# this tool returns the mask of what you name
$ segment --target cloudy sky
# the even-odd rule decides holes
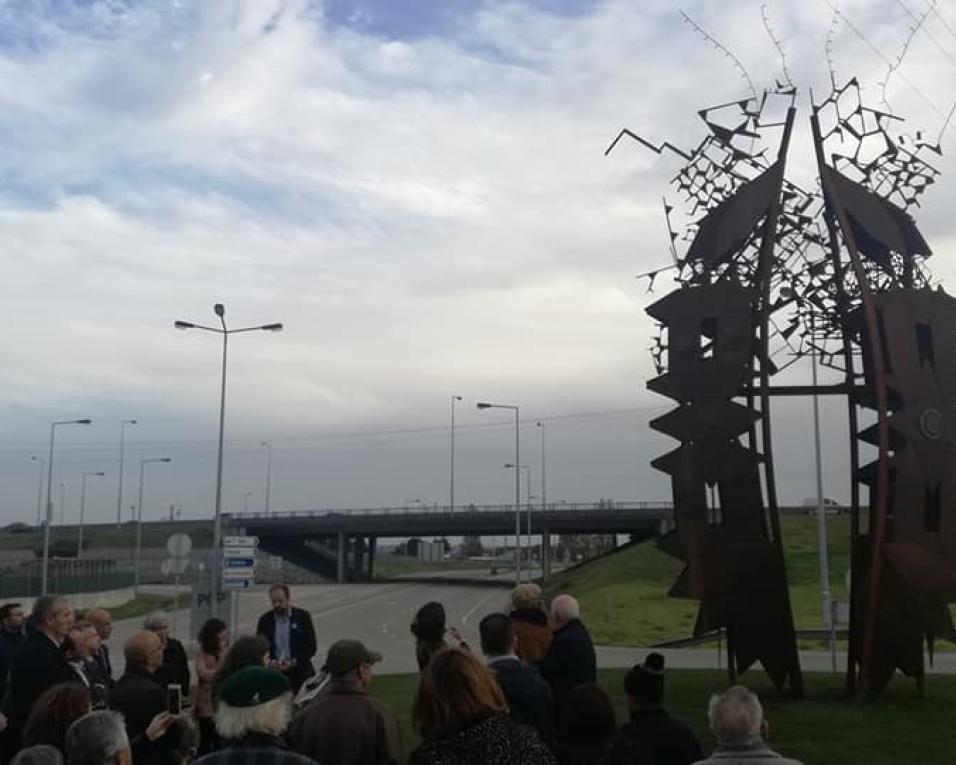
[[[36,516],[37,470],[30,455],[45,455],[51,420],[91,417],[93,426],[58,429],[55,485],[64,482],[67,517],[77,516],[81,473],[104,469],[106,478],[90,478],[87,508],[92,520],[115,518],[119,420],[129,417],[125,511],[135,502],[140,460],[169,455],[172,464],[147,466],[147,517],[174,503],[187,518],[209,515],[213,499],[220,347],[214,335],[173,330],[175,318],[213,324],[212,303],[224,302],[232,327],[282,320],[286,332],[240,334],[230,346],[225,499],[228,510],[263,504],[266,440],[274,445],[273,509],[302,509],[448,501],[450,396],[456,395],[457,501],[507,502],[514,483],[501,464],[514,458],[510,413],[474,409],[479,400],[521,405],[523,462],[531,461],[534,493],[540,492],[541,420],[546,424],[548,499],[666,499],[669,483],[646,464],[674,443],[648,432],[646,421],[669,407],[643,387],[653,370],[646,350],[651,328],[642,308],[670,286],[660,279],[652,296],[634,276],[669,260],[659,201],[676,163],[627,144],[605,159],[602,151],[622,126],[690,146],[703,136],[696,109],[747,95],[740,73],[682,20],[675,2],[620,0],[203,0],[0,0],[0,297],[7,317],[1,339],[0,521],[31,520]],[[873,106],[917,16],[926,17],[886,88],[887,101],[915,128],[938,134],[956,97],[956,10],[915,0],[846,1],[832,31],[836,76],[860,75]],[[810,87],[825,92],[828,77],[824,48],[833,15],[829,2],[768,0],[766,10],[799,88],[804,119]],[[737,55],[760,90],[782,74],[756,0],[688,1],[681,8]],[[778,405],[779,493],[792,502],[813,494],[809,401]],[[928,195],[918,220],[937,253],[934,271],[952,285],[954,169],[944,153],[942,181]],[[836,401],[825,405],[828,494],[846,497],[844,409]],[[810,186],[814,180],[803,118],[791,154],[791,175]]]

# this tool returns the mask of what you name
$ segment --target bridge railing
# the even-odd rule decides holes
[[[225,514],[231,519],[238,521],[245,519],[287,519],[347,516],[399,516],[403,515],[489,513],[514,512],[515,504],[471,504],[454,506],[422,503],[395,507],[358,508],[340,509],[288,511],[274,510],[267,514],[263,511],[254,511]],[[532,512],[588,512],[613,510],[624,511],[670,510],[674,507],[670,501],[616,501],[606,500],[601,502],[593,502],[587,503],[562,501],[530,504]],[[523,513],[527,510],[528,505],[522,503],[519,507]]]

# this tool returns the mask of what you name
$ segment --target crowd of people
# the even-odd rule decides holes
[[[277,583],[268,590],[272,608],[259,619],[256,633],[231,640],[225,622],[210,618],[199,631],[192,674],[184,645],[170,635],[170,619],[164,612],[152,613],[122,645],[125,669],[115,678],[108,645],[113,626],[108,611],[92,608],[76,619],[67,599],[50,594],[36,599],[28,619],[19,603],[0,606],[0,753],[3,765],[323,765],[398,765],[404,756],[396,711],[368,693],[380,655],[357,640],[338,640],[329,647],[318,674],[313,661],[317,651],[316,631],[309,611],[291,605],[289,587]],[[597,681],[596,653],[576,599],[562,594],[545,604],[539,586],[527,583],[513,590],[510,610],[485,616],[479,624],[480,646],[470,647],[448,623],[443,605],[431,601],[418,610],[411,625],[420,676],[412,707],[412,724],[422,740],[406,760],[413,765],[728,765],[800,765],[777,754],[767,745],[767,725],[758,696],[739,685],[711,697],[707,715],[718,746],[708,759],[690,726],[665,710],[665,658],[654,652],[624,675],[630,718],[619,726],[611,700]]]

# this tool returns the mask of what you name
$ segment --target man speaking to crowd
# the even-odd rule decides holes
[[[271,586],[269,592],[272,609],[261,616],[258,622],[257,632],[267,640],[270,646],[270,664],[286,675],[295,693],[307,679],[316,673],[311,661],[317,650],[316,637],[312,620],[308,611],[290,606],[290,592],[287,584],[277,583]]]

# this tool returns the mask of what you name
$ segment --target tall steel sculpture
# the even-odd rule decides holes
[[[782,89],[699,112],[709,132],[696,148],[686,152],[669,143],[656,146],[625,128],[608,149],[625,135],[660,153],[667,148],[685,160],[673,182],[688,204],[689,224],[682,235],[671,223],[672,206],[665,202],[678,288],[646,309],[661,327],[651,349],[659,374],[647,387],[678,402],[676,408],[651,422],[651,427],[680,441],[679,447],[651,463],[671,477],[677,529],[661,540],[661,547],[687,564],[671,594],[701,601],[694,633],[726,628],[731,677],[759,660],[775,683],[803,692],[786,576],[774,478],[770,400],[775,395],[837,394],[847,397],[851,471],[852,589],[848,688],[866,696],[880,692],[898,668],[923,683],[923,643],[956,636],[947,605],[956,598],[956,300],[931,286],[924,260],[931,251],[908,213],[938,174],[925,158],[940,151],[938,143],[890,133],[895,116],[862,105],[857,80],[851,80],[812,107],[811,125],[821,187],[809,193],[785,179],[786,156],[795,117],[795,89]],[[771,386],[771,377],[809,349],[845,376],[843,385]],[[861,465],[862,455],[876,445],[875,460]],[[861,489],[868,490],[868,513],[864,513]],[[770,117],[785,102],[783,117]]]

